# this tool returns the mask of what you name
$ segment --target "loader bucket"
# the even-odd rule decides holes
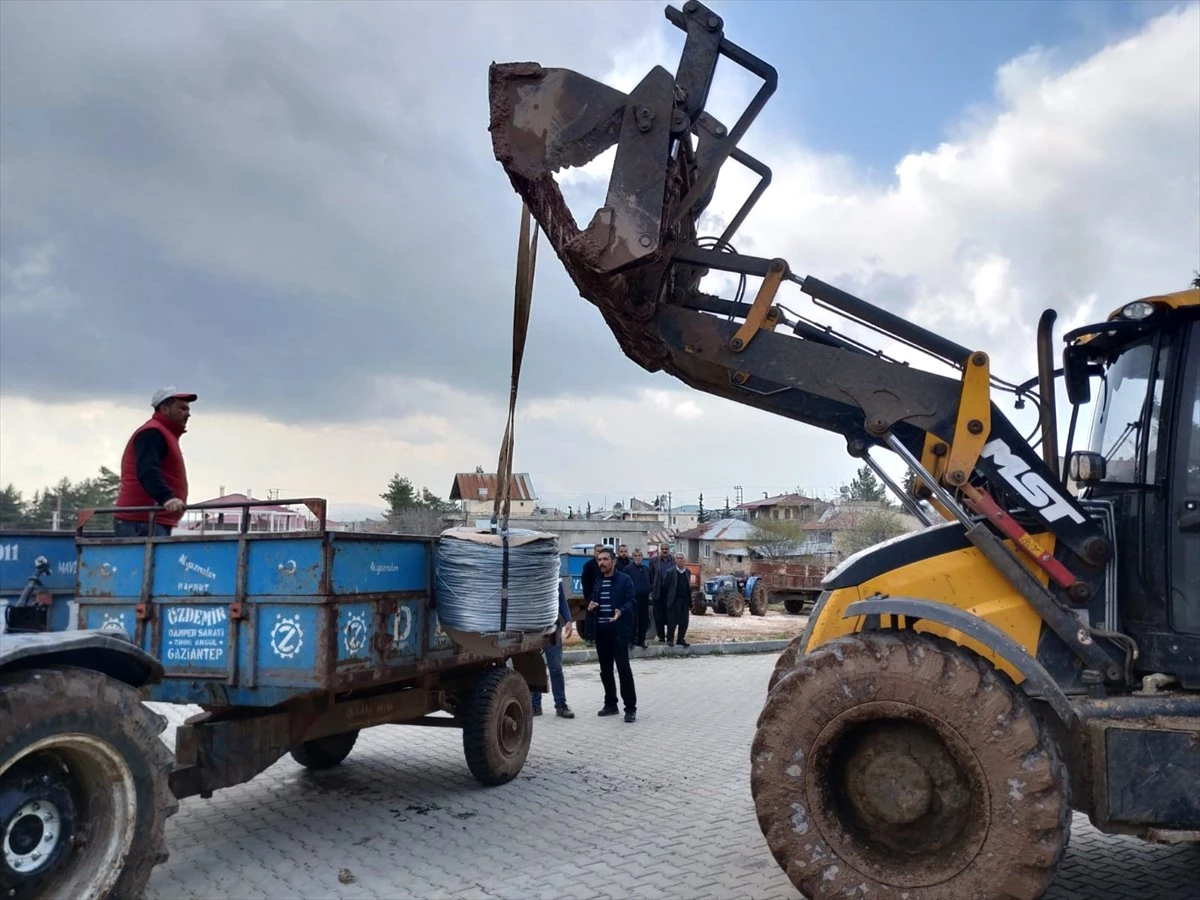
[[[667,6],[666,18],[688,34],[676,74],[656,65],[628,95],[569,69],[547,68],[533,62],[494,64],[489,69],[490,130],[495,154],[581,293],[601,310],[628,356],[650,370],[658,369],[666,353],[655,335],[640,327],[679,287],[693,287],[703,273],[696,265],[677,267],[677,254],[697,244],[696,222],[713,195],[718,171],[730,157],[760,174],[760,183],[720,237],[713,238],[710,246],[724,247],[769,182],[770,170],[738,149],[736,145],[776,87],[775,69],[723,38],[721,18],[698,2],[688,0],[682,11]],[[563,168],[582,166],[615,145],[616,153],[605,203],[582,230],[569,209],[554,176]],[[717,61],[723,56],[763,77],[764,85],[733,127],[728,129],[704,110]]]

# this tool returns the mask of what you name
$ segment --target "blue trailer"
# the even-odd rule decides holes
[[[150,538],[25,533],[0,535],[5,550],[2,595],[12,603],[19,571],[27,582],[39,555],[46,558],[35,594],[45,615],[8,618],[0,643],[0,897],[136,897],[156,863],[167,857],[162,828],[182,798],[246,782],[287,754],[313,770],[337,765],[351,752],[360,729],[386,723],[460,728],[468,768],[483,785],[503,784],[516,776],[526,760],[532,733],[530,691],[550,689],[541,651],[555,640],[554,631],[464,634],[439,626],[435,593],[436,537],[332,532],[324,528],[324,501],[304,500],[319,514],[318,530],[286,533],[216,533]],[[167,722],[142,704],[142,700],[199,705],[203,711],[178,728],[173,757],[159,737]]]

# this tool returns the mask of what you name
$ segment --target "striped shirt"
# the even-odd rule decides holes
[[[602,577],[599,581],[596,588],[596,598],[599,605],[596,611],[598,623],[604,625],[612,624],[613,605],[612,600],[612,584],[614,580],[610,577],[606,578]]]

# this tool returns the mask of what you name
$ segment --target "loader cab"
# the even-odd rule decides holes
[[[1064,358],[1064,374],[1070,401],[1078,406],[1090,400],[1094,410],[1085,450],[1070,455],[1068,467],[1086,502],[1111,508],[1115,542],[1116,620],[1106,624],[1133,637],[1140,651],[1135,669],[1142,674],[1160,672],[1176,676],[1186,686],[1200,689],[1200,289],[1129,303],[1103,323],[1071,332]]]

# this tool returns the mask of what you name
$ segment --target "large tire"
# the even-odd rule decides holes
[[[527,683],[520,674],[507,668],[493,667],[482,674],[460,710],[465,756],[470,771],[477,780],[486,785],[500,785],[512,780],[522,769],[530,746],[533,728],[531,698]]]
[[[703,591],[698,590],[693,592],[692,597],[690,610],[692,615],[702,616],[707,614],[708,607],[704,597]]]
[[[769,600],[769,594],[766,585],[761,580],[756,582],[752,590],[749,605],[750,613],[755,616],[766,616]]]
[[[732,617],[739,617],[743,614],[745,607],[745,600],[739,592],[731,590],[724,590],[717,595],[717,599],[721,604],[726,614]]]
[[[776,685],[761,713],[752,750],[752,792],[760,825],[773,855],[796,887],[814,900],[855,896],[933,900],[991,900],[1040,897],[1050,882],[1064,850],[1070,822],[1066,772],[1055,745],[1041,727],[1024,695],[1006,678],[977,657],[943,640],[910,634],[866,633],[834,640],[801,659]]]
[[[790,614],[797,615],[801,614],[804,609],[805,602],[802,598],[794,597],[787,597],[784,601],[785,610]]]
[[[768,687],[768,693],[773,690],[777,683],[795,667],[801,644],[803,643],[805,635],[801,634],[793,638],[777,659]]]
[[[93,670],[63,667],[20,671],[0,676],[0,797],[0,897],[74,900],[78,898],[135,898],[141,896],[154,866],[168,858],[163,831],[167,820],[179,806],[168,785],[173,757],[159,736],[168,721],[145,707],[134,688]]]
[[[359,732],[355,731],[324,737],[305,742],[300,746],[293,749],[290,754],[299,765],[312,770],[320,770],[332,768],[344,761],[355,745]]]

